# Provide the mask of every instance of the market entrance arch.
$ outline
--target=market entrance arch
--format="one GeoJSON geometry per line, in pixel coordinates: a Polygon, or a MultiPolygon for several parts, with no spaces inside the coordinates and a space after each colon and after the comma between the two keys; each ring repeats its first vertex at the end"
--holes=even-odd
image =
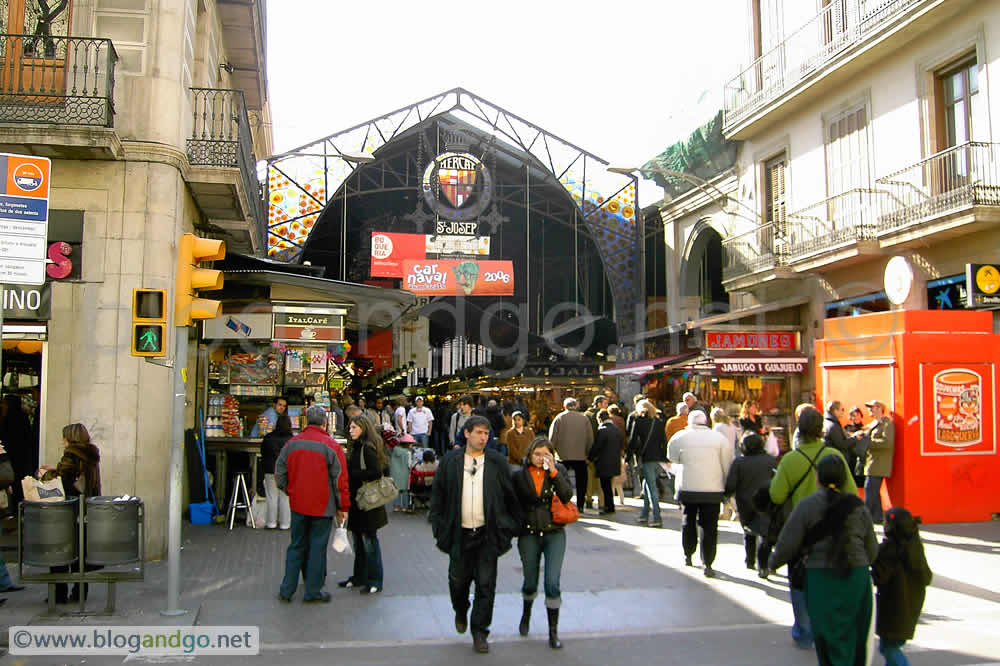
{"type": "Polygon", "coordinates": [[[579,302],[614,319],[617,337],[636,333],[642,326],[636,307],[641,298],[635,179],[606,170],[607,162],[469,91],[457,87],[267,160],[268,256],[273,259],[326,265],[327,276],[361,282],[380,279],[368,273],[372,230],[436,235],[439,229],[461,232],[477,227],[473,235],[492,237],[487,257],[514,261],[516,285],[512,300],[523,306],[531,330],[542,333],[552,306],[564,302],[579,302]],[[465,182],[445,186],[439,177],[428,185],[428,166],[447,152],[473,155],[485,169],[474,185],[481,188],[485,176],[496,180],[488,202],[466,219],[434,208],[427,196],[429,186],[438,200],[459,196],[465,182]]]}

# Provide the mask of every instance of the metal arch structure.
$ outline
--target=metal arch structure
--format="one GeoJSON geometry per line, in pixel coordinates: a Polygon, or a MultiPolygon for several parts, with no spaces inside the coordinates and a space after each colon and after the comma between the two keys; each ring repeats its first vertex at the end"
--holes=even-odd
{"type": "Polygon", "coordinates": [[[634,334],[644,327],[636,307],[642,293],[641,240],[637,214],[637,181],[631,177],[607,170],[608,162],[502,108],[462,88],[455,88],[265,160],[268,213],[268,257],[288,261],[301,261],[302,251],[325,207],[338,197],[333,194],[346,187],[360,159],[379,160],[378,150],[434,117],[450,115],[491,137],[497,142],[524,155],[528,165],[545,173],[545,177],[559,184],[573,203],[601,257],[613,297],[617,326],[621,335],[634,334]]]}

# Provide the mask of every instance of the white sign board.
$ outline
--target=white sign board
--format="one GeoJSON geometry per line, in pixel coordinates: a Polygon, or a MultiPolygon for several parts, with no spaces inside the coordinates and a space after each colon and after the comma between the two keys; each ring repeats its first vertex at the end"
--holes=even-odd
{"type": "Polygon", "coordinates": [[[449,235],[426,235],[425,250],[426,254],[456,254],[489,257],[490,251],[490,237],[463,236],[449,235]]]}
{"type": "Polygon", "coordinates": [[[47,258],[48,210],[50,186],[51,164],[49,158],[0,153],[0,283],[40,285],[45,283],[47,258]]]}

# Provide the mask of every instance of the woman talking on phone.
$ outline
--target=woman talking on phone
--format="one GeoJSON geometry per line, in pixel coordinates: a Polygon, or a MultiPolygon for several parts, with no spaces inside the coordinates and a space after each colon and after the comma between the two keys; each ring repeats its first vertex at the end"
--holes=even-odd
{"type": "Polygon", "coordinates": [[[574,491],[564,467],[555,462],[552,448],[546,436],[538,436],[528,446],[525,466],[512,474],[514,490],[522,508],[524,519],[518,544],[524,575],[522,588],[523,610],[518,632],[523,636],[528,635],[532,604],[537,594],[541,561],[544,554],[544,588],[549,627],[549,644],[554,650],[562,647],[558,637],[558,621],[561,604],[560,577],[566,546],[565,526],[553,522],[552,503],[554,494],[564,504],[569,504],[574,491]]]}

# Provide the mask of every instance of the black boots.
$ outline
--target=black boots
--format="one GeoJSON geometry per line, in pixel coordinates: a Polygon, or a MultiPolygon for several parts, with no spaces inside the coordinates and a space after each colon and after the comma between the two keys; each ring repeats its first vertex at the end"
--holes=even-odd
{"type": "Polygon", "coordinates": [[[549,644],[552,649],[559,649],[563,647],[558,636],[558,630],[559,608],[547,608],[548,621],[549,627],[549,644]]]}
{"type": "Polygon", "coordinates": [[[519,626],[519,632],[521,636],[527,636],[529,632],[530,619],[533,600],[524,599],[523,602],[523,608],[522,615],[519,626]]]}

